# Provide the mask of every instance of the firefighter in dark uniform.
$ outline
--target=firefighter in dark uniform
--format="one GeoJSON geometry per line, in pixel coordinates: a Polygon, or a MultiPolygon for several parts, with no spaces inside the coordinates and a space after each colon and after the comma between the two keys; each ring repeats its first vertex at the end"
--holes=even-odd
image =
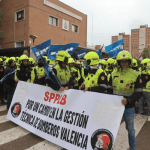
{"type": "Polygon", "coordinates": [[[17,83],[19,80],[27,82],[33,83],[35,79],[35,75],[34,71],[29,65],[29,60],[28,55],[27,57],[24,53],[20,58],[19,61],[20,59],[20,65],[21,66],[17,67],[17,70],[15,74],[15,79],[17,83]]]}

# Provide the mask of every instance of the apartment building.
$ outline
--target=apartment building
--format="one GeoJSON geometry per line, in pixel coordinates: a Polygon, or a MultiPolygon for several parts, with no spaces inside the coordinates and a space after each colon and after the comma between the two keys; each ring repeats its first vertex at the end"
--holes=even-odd
{"type": "Polygon", "coordinates": [[[0,6],[3,10],[4,14],[2,22],[3,24],[2,31],[3,29],[4,39],[2,40],[1,47],[2,49],[18,47],[33,46],[33,40],[28,36],[32,35],[36,35],[37,37],[34,42],[34,45],[37,45],[49,39],[51,39],[52,44],[66,44],[72,42],[76,42],[81,44],[78,46],[86,47],[87,41],[87,15],[86,15],[63,3],[57,0],[15,0],[11,1],[9,0],[5,0],[0,2],[0,6]]]}

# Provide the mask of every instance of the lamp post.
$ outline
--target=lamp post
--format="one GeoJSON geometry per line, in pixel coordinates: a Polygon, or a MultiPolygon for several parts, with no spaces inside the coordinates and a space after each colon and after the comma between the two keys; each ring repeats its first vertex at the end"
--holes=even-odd
{"type": "MultiPolygon", "coordinates": [[[[33,40],[33,46],[30,47],[30,48],[34,46],[34,43],[35,39],[39,36],[33,35],[28,36],[33,40]]],[[[34,56],[32,51],[30,49],[30,57],[31,55],[34,59],[35,61],[36,59],[36,57],[34,56]]]]}
{"type": "Polygon", "coordinates": [[[33,40],[33,46],[34,44],[35,39],[39,36],[33,35],[28,36],[33,40]]]}

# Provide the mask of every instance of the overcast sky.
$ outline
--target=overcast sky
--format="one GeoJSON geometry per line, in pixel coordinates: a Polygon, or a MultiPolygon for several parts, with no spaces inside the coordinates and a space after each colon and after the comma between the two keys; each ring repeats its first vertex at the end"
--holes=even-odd
{"type": "Polygon", "coordinates": [[[111,44],[111,36],[119,35],[117,34],[120,32],[125,32],[125,34],[130,34],[131,36],[131,29],[135,29],[140,27],[140,25],[143,25],[148,24],[150,27],[150,1],[148,0],[59,0],[66,4],[78,10],[87,15],[88,19],[87,24],[88,28],[87,33],[87,44],[90,45],[100,45],[104,44],[106,46],[110,44],[111,44]],[[92,36],[92,13],[93,15],[93,39],[92,36]]]}

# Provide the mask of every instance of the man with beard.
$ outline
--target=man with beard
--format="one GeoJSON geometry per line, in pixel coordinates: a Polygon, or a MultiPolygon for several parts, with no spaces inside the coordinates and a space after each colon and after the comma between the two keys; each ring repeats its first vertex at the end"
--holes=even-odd
{"type": "MultiPolygon", "coordinates": [[[[4,82],[5,82],[4,86],[5,84],[5,90],[7,93],[7,109],[9,109],[12,99],[15,89],[15,85],[16,85],[14,78],[14,74],[12,74],[8,76],[4,82]]],[[[8,66],[6,67],[4,75],[8,75],[7,74],[12,72],[15,67],[15,65],[16,65],[14,60],[12,59],[11,58],[8,62],[8,66]]]]}
{"type": "Polygon", "coordinates": [[[17,67],[16,75],[15,73],[15,79],[17,83],[19,80],[27,82],[33,83],[35,78],[34,70],[29,66],[29,62],[28,55],[27,57],[24,53],[20,58],[20,65],[21,66],[17,67]]]}

